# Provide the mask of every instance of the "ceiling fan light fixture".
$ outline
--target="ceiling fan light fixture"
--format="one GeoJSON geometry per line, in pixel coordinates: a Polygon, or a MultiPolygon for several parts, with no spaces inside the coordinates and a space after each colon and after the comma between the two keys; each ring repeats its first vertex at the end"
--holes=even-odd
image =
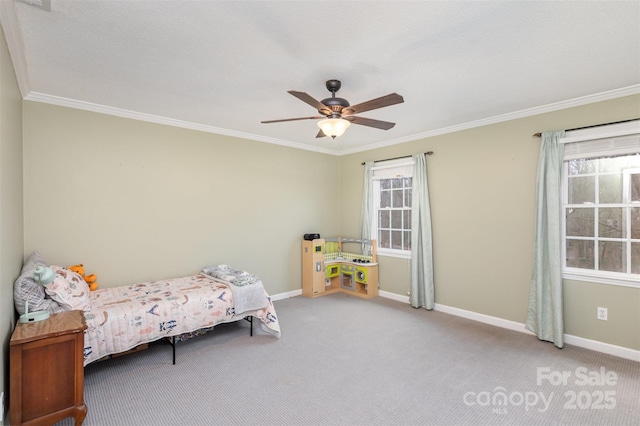
{"type": "Polygon", "coordinates": [[[318,126],[326,136],[330,136],[334,139],[344,134],[344,133],[351,123],[347,120],[340,118],[328,118],[317,122],[318,126]]]}

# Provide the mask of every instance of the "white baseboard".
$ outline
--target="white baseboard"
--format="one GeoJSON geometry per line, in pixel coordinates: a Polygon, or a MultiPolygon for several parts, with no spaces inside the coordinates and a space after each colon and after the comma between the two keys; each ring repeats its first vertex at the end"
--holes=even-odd
{"type": "MultiPolygon", "coordinates": [[[[599,352],[608,354],[635,361],[640,362],[640,351],[580,337],[568,334],[564,334],[564,341],[568,344],[599,352]]],[[[533,333],[526,329],[524,324],[500,318],[439,304],[435,304],[434,310],[503,328],[516,331],[521,332],[535,336],[533,333]]],[[[409,304],[409,297],[396,294],[384,291],[379,291],[379,296],[409,304]]]]}
{"type": "Polygon", "coordinates": [[[631,349],[598,341],[588,339],[572,335],[565,334],[564,339],[565,343],[591,350],[608,354],[638,362],[640,362],[640,351],[631,349]]]}
{"type": "Polygon", "coordinates": [[[450,314],[488,324],[499,327],[528,334],[534,335],[532,332],[526,329],[524,324],[504,319],[457,308],[439,304],[435,304],[434,310],[450,314]]]}
{"type": "Polygon", "coordinates": [[[379,296],[397,301],[402,302],[409,304],[410,302],[409,298],[408,296],[404,296],[389,292],[381,290],[379,290],[379,296]]]}
{"type": "Polygon", "coordinates": [[[285,299],[302,295],[302,289],[298,289],[298,290],[291,291],[283,293],[276,294],[270,296],[273,302],[274,301],[285,299]]]}

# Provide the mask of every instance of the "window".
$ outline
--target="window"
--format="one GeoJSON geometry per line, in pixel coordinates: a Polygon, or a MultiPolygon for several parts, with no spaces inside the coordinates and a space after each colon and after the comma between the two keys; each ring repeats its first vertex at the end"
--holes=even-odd
{"type": "MultiPolygon", "coordinates": [[[[564,278],[570,278],[640,287],[640,129],[637,134],[608,137],[602,137],[602,128],[594,134],[582,133],[582,141],[565,143],[563,186],[564,278]]],[[[568,132],[565,140],[571,140],[574,135],[568,132]]]]}
{"type": "Polygon", "coordinates": [[[377,239],[377,254],[401,257],[411,257],[411,209],[413,158],[402,158],[402,159],[378,162],[373,166],[373,195],[372,239],[377,239]]]}

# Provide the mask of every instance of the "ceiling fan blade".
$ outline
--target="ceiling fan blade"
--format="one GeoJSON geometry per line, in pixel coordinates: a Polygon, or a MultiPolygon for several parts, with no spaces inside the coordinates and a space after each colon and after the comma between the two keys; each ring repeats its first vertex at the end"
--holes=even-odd
{"type": "Polygon", "coordinates": [[[324,130],[320,129],[316,136],[316,138],[326,137],[326,136],[323,131],[324,130]]]}
{"type": "Polygon", "coordinates": [[[393,93],[388,95],[364,102],[356,105],[343,108],[341,114],[356,114],[372,110],[377,109],[404,102],[404,98],[396,93],[393,93]]]}
{"type": "Polygon", "coordinates": [[[280,122],[294,121],[301,120],[318,119],[327,118],[324,116],[314,116],[312,117],[306,117],[292,118],[286,119],[270,120],[262,121],[260,122],[264,124],[280,122]]]}
{"type": "Polygon", "coordinates": [[[331,114],[331,110],[327,106],[323,104],[304,92],[292,91],[287,92],[315,108],[320,112],[324,114],[331,114]]]}
{"type": "Polygon", "coordinates": [[[395,126],[395,123],[372,119],[362,117],[352,116],[342,117],[354,124],[362,125],[376,128],[385,130],[389,130],[395,126]]]}

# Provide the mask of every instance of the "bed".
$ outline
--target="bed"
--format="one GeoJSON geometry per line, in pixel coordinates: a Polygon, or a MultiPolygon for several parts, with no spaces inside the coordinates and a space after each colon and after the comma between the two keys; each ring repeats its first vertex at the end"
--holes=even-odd
{"type": "Polygon", "coordinates": [[[250,332],[253,333],[253,318],[257,319],[262,330],[276,337],[280,338],[280,328],[277,315],[270,297],[256,276],[221,265],[206,267],[199,274],[177,278],[102,289],[90,291],[81,276],[64,268],[51,266],[56,273],[55,280],[44,288],[33,280],[33,271],[37,265],[47,266],[38,252],[33,252],[23,266],[21,274],[14,284],[14,300],[16,309],[20,314],[24,313],[25,301],[29,301],[29,311],[46,310],[52,313],[74,309],[84,310],[87,327],[84,334],[84,365],[106,357],[128,351],[143,344],[166,338],[173,346],[174,364],[176,343],[212,330],[215,325],[246,319],[250,321],[250,332]]]}

